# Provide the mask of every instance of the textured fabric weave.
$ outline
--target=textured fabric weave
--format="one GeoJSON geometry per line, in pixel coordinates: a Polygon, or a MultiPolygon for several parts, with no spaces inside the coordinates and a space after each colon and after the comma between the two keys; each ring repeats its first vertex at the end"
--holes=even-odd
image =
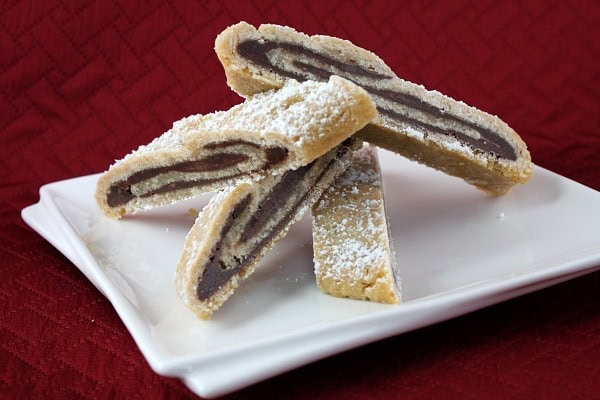
{"type": "MultiPolygon", "coordinates": [[[[343,37],[380,55],[400,77],[426,85],[503,118],[525,139],[536,164],[600,190],[600,4],[595,1],[566,2],[528,1],[377,2],[357,1],[181,1],[177,2],[83,1],[4,1],[0,6],[0,398],[191,398],[195,397],[179,380],[156,375],[149,367],[110,304],[67,259],[23,223],[19,210],[38,201],[38,187],[49,182],[103,171],[113,161],[168,129],[172,122],[187,115],[225,109],[241,100],[226,87],[224,74],[213,50],[215,36],[227,26],[244,19],[252,24],[273,23],[289,25],[309,34],[320,33],[343,37]]],[[[233,399],[259,398],[316,399],[344,398],[363,399],[378,398],[403,399],[600,398],[600,273],[594,273],[463,317],[360,348],[293,371],[226,397],[233,399]]]]}

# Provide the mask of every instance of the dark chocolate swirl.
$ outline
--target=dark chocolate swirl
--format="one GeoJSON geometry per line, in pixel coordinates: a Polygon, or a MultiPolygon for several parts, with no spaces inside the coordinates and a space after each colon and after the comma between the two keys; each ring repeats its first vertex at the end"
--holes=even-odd
{"type": "Polygon", "coordinates": [[[254,261],[264,247],[268,245],[290,222],[311,195],[321,183],[333,166],[349,155],[351,141],[348,141],[307,165],[294,170],[288,170],[281,177],[261,198],[257,198],[255,202],[251,201],[253,195],[249,195],[240,201],[233,209],[221,231],[219,239],[213,248],[206,264],[202,276],[198,277],[197,295],[200,300],[206,300],[230,280],[233,276],[238,274],[254,261]],[[233,255],[229,254],[225,262],[223,255],[226,251],[225,247],[237,238],[230,237],[234,232],[241,232],[237,240],[243,246],[235,246],[246,250],[233,255]],[[260,238],[257,242],[250,245],[253,238],[260,238]]]}
{"type": "Polygon", "coordinates": [[[355,64],[345,63],[332,57],[293,43],[251,39],[240,42],[237,47],[237,53],[248,61],[283,77],[300,81],[309,80],[326,80],[332,75],[339,75],[359,85],[372,95],[379,112],[399,124],[412,126],[421,131],[450,136],[475,150],[509,160],[517,160],[517,154],[513,146],[504,138],[487,128],[440,109],[411,94],[379,89],[369,84],[369,81],[393,80],[397,78],[355,64]],[[411,116],[416,113],[427,117],[422,119],[411,116]],[[290,54],[285,58],[280,54],[275,58],[275,53],[290,54]],[[464,131],[476,132],[476,135],[470,135],[464,131]],[[294,61],[283,63],[286,58],[294,61]],[[452,126],[440,126],[444,124],[452,126]]]}
{"type": "Polygon", "coordinates": [[[161,167],[148,168],[132,174],[125,180],[116,183],[111,186],[107,194],[107,202],[109,206],[114,207],[122,206],[137,197],[149,197],[155,194],[160,194],[192,187],[198,187],[210,185],[215,183],[232,179],[246,174],[270,169],[286,160],[288,154],[287,149],[280,147],[262,147],[254,143],[241,140],[236,140],[206,144],[203,149],[208,153],[200,159],[185,161],[161,167]],[[194,178],[179,180],[169,180],[161,186],[155,188],[145,193],[133,194],[132,186],[157,177],[173,172],[185,174],[194,174],[194,178]],[[255,168],[248,170],[242,170],[241,165],[251,158],[250,153],[262,160],[262,164],[255,168]],[[220,171],[225,171],[225,174],[214,174],[220,171]]]}

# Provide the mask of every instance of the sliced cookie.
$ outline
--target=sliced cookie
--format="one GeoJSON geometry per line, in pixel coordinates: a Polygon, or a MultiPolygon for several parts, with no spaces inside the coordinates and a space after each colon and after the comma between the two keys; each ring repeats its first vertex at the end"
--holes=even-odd
{"type": "Polygon", "coordinates": [[[352,152],[360,143],[357,139],[351,138],[308,165],[277,175],[270,175],[251,183],[243,183],[217,194],[199,214],[185,241],[184,250],[176,271],[176,286],[177,292],[186,305],[201,319],[208,319],[233,293],[241,280],[250,275],[261,260],[280,238],[285,236],[292,225],[298,221],[347,166],[352,152]]]}
{"type": "Polygon", "coordinates": [[[363,87],[374,98],[380,116],[357,134],[359,138],[460,178],[490,194],[505,194],[515,183],[526,183],[534,170],[530,155],[524,142],[515,131],[497,117],[455,100],[436,91],[429,91],[422,86],[401,79],[376,55],[345,40],[322,35],[308,36],[289,27],[274,25],[262,25],[257,29],[244,21],[226,29],[216,39],[215,50],[225,70],[229,86],[244,97],[282,86],[289,80],[327,80],[332,75],[339,75],[363,87]]]}
{"type": "Polygon", "coordinates": [[[334,296],[392,304],[401,303],[400,276],[397,267],[386,215],[383,188],[376,149],[367,145],[354,153],[350,165],[343,174],[339,176],[331,187],[324,192],[320,199],[312,208],[312,225],[315,275],[318,286],[323,292],[334,296]]]}
{"type": "Polygon", "coordinates": [[[110,217],[117,218],[130,213],[172,203],[205,192],[227,187],[249,177],[259,178],[266,174],[278,174],[307,164],[339,144],[376,117],[376,109],[369,95],[358,86],[340,77],[333,77],[326,82],[307,81],[302,83],[292,81],[281,89],[258,94],[226,111],[188,117],[176,122],[170,130],[116,162],[97,181],[96,200],[103,212],[110,217]]]}

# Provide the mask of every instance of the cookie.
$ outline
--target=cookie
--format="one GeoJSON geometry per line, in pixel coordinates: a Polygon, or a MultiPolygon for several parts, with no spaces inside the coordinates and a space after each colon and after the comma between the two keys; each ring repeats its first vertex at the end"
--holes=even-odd
{"type": "Polygon", "coordinates": [[[360,87],[340,77],[332,77],[325,82],[308,81],[301,83],[291,81],[280,89],[257,94],[228,110],[204,115],[193,115],[176,122],[170,130],[116,162],[99,178],[95,195],[98,205],[105,214],[114,218],[192,197],[200,193],[225,188],[250,177],[256,179],[265,174],[276,174],[308,164],[346,139],[377,116],[371,97],[360,87]]]}
{"type": "Polygon", "coordinates": [[[487,193],[495,195],[504,194],[517,183],[527,183],[534,168],[526,145],[517,133],[499,118],[455,100],[436,91],[427,90],[422,86],[401,79],[376,55],[345,40],[322,35],[308,36],[289,27],[274,25],[262,25],[257,29],[244,21],[225,29],[216,39],[215,50],[225,70],[229,86],[243,97],[282,86],[289,80],[327,80],[332,75],[339,75],[363,87],[374,98],[380,116],[356,135],[361,139],[462,179],[487,193]]]}
{"type": "Polygon", "coordinates": [[[252,273],[261,260],[272,248],[305,213],[348,165],[352,151],[360,144],[357,139],[351,138],[306,166],[277,175],[269,175],[251,183],[241,183],[215,195],[198,216],[185,241],[183,253],[176,271],[176,291],[183,301],[200,319],[208,319],[233,293],[241,281],[252,273]]]}
{"type": "Polygon", "coordinates": [[[376,149],[367,145],[353,154],[350,165],[322,195],[312,208],[312,226],[315,274],[318,287],[325,293],[335,296],[383,303],[396,304],[401,302],[400,276],[396,263],[385,207],[382,181],[376,149]]]}

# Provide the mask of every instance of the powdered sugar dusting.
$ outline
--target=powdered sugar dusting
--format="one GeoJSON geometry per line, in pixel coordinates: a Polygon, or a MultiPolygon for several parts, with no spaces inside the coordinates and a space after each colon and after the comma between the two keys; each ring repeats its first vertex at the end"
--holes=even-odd
{"type": "Polygon", "coordinates": [[[204,115],[191,115],[175,122],[171,128],[148,144],[143,145],[123,158],[123,160],[135,155],[162,151],[167,152],[177,151],[183,149],[203,135],[219,140],[219,132],[231,131],[244,132],[257,132],[263,136],[267,134],[288,137],[299,147],[308,142],[320,140],[328,136],[341,125],[356,117],[351,110],[356,109],[360,101],[356,91],[364,91],[339,77],[334,76],[327,82],[306,81],[301,83],[291,80],[280,89],[257,94],[226,111],[218,111],[204,115]]]}
{"type": "MultiPolygon", "coordinates": [[[[339,281],[343,280],[359,282],[368,274],[368,268],[374,266],[379,266],[386,255],[382,249],[375,245],[370,245],[361,240],[349,239],[337,244],[336,251],[335,268],[321,268],[321,262],[315,262],[315,271],[323,277],[321,278],[332,279],[339,281]]],[[[327,251],[323,251],[316,255],[318,260],[329,255],[327,251]]],[[[325,258],[323,264],[330,265],[325,258]]]]}
{"type": "Polygon", "coordinates": [[[186,136],[203,122],[204,116],[196,114],[181,119],[173,123],[173,127],[147,144],[139,146],[138,148],[124,157],[121,161],[127,160],[127,159],[137,155],[161,151],[176,151],[185,148],[187,141],[186,136]]]}
{"type": "Polygon", "coordinates": [[[425,134],[419,130],[416,129],[410,126],[407,126],[403,128],[403,130],[407,135],[408,136],[417,138],[423,140],[425,136],[425,134]]]}
{"type": "Polygon", "coordinates": [[[291,80],[281,89],[257,94],[249,98],[242,104],[235,106],[226,113],[215,113],[207,115],[205,122],[205,129],[218,130],[224,128],[243,131],[253,130],[263,134],[276,132],[290,137],[299,144],[306,140],[310,140],[311,136],[321,137],[329,134],[328,127],[337,121],[349,117],[348,109],[357,102],[355,96],[340,85],[340,77],[324,83],[306,81],[301,83],[291,80]]]}
{"type": "Polygon", "coordinates": [[[393,257],[388,232],[380,175],[375,150],[368,145],[355,153],[351,166],[322,197],[313,210],[313,228],[315,273],[320,280],[328,280],[340,285],[364,288],[374,284],[382,275],[393,285],[394,280],[392,274],[393,257]]]}

